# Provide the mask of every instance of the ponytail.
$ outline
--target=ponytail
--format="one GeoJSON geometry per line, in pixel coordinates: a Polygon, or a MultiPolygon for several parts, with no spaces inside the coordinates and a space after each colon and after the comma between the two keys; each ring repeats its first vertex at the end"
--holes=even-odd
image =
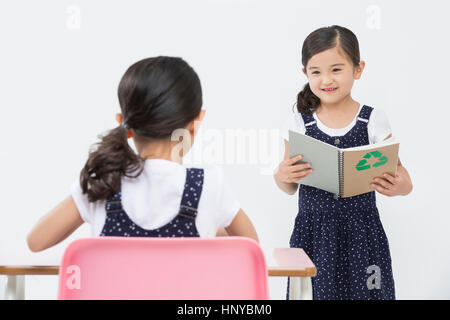
{"type": "Polygon", "coordinates": [[[128,131],[124,126],[120,126],[111,130],[105,136],[99,136],[101,140],[97,145],[96,149],[90,151],[88,159],[80,174],[80,184],[83,194],[87,193],[89,203],[105,199],[113,195],[120,189],[121,177],[126,176],[135,178],[144,170],[143,166],[144,160],[131,149],[127,141],[128,131]],[[142,169],[134,176],[128,175],[138,169],[142,169]]]}
{"type": "Polygon", "coordinates": [[[310,88],[309,83],[308,83],[304,86],[303,90],[298,93],[297,98],[297,108],[298,112],[303,112],[309,114],[311,114],[319,107],[320,103],[320,98],[319,98],[312,92],[310,88]]]}

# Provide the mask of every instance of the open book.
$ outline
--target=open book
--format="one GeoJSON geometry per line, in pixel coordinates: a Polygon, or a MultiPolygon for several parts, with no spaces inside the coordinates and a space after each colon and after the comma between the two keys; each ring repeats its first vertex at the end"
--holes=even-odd
{"type": "Polygon", "coordinates": [[[311,186],[322,189],[344,198],[361,194],[372,191],[370,184],[375,177],[382,177],[384,173],[395,176],[397,168],[399,144],[394,138],[390,138],[379,143],[357,147],[341,149],[306,135],[289,130],[289,153],[290,158],[299,155],[303,156],[302,160],[295,164],[307,163],[311,164],[313,171],[306,177],[297,181],[297,183],[311,186]]]}

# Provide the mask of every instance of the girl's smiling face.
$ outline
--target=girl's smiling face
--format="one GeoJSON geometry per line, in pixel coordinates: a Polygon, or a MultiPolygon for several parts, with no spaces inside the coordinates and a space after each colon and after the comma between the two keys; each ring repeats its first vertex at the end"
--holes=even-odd
{"type": "Polygon", "coordinates": [[[359,79],[365,66],[365,61],[360,61],[359,66],[354,66],[346,56],[340,47],[336,47],[323,51],[311,57],[307,63],[306,68],[301,69],[308,78],[311,91],[323,102],[332,104],[337,103],[349,95],[355,79],[359,79]]]}

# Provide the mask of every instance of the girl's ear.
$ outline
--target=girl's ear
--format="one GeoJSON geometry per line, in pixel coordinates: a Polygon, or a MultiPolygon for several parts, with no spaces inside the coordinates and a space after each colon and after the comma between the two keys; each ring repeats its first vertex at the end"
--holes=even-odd
{"type": "Polygon", "coordinates": [[[206,110],[202,109],[199,114],[195,119],[190,122],[186,128],[191,134],[195,135],[201,123],[206,112],[206,110]]]}
{"type": "Polygon", "coordinates": [[[304,67],[303,69],[302,67],[302,71],[307,77],[307,74],[304,67]]]}
{"type": "Polygon", "coordinates": [[[206,110],[202,109],[200,112],[200,113],[197,118],[198,121],[202,121],[204,116],[205,116],[206,110]]]}
{"type": "Polygon", "coordinates": [[[123,118],[122,114],[118,113],[117,113],[115,117],[117,122],[118,122],[119,125],[121,125],[123,120],[123,118]]]}
{"type": "Polygon", "coordinates": [[[360,79],[360,78],[365,67],[365,61],[360,61],[359,66],[356,67],[354,73],[354,78],[356,79],[360,79]]]}

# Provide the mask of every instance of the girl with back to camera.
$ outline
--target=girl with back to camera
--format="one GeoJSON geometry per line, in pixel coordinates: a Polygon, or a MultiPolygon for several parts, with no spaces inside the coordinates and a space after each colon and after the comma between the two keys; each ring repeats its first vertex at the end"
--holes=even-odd
{"type": "Polygon", "coordinates": [[[129,67],[119,83],[118,96],[122,113],[115,116],[119,126],[109,131],[102,139],[95,150],[91,150],[87,161],[80,174],[79,181],[75,181],[71,187],[71,194],[39,221],[26,238],[31,251],[41,251],[62,241],[85,222],[91,223],[93,236],[160,237],[215,237],[216,233],[249,237],[258,241],[255,229],[235,198],[219,167],[213,166],[206,168],[185,168],[182,164],[182,158],[191,147],[198,125],[206,112],[202,109],[202,93],[200,81],[195,71],[181,58],[159,56],[139,61],[129,67]],[[172,133],[182,128],[182,148],[179,141],[172,141],[172,133]],[[127,138],[133,138],[138,154],[133,151],[128,144],[127,138]]]}
{"type": "MultiPolygon", "coordinates": [[[[308,82],[297,96],[297,110],[289,117],[283,132],[285,143],[285,155],[274,175],[275,180],[280,189],[289,194],[293,194],[299,189],[299,209],[290,240],[290,247],[302,247],[316,265],[317,273],[312,282],[314,299],[395,299],[395,292],[389,244],[376,207],[375,191],[347,198],[334,198],[332,193],[313,187],[299,184],[295,182],[305,177],[315,169],[309,164],[295,165],[303,156],[289,158],[288,129],[299,132],[340,148],[347,148],[376,143],[389,138],[392,132],[387,118],[383,111],[357,102],[351,96],[351,91],[354,81],[360,78],[366,63],[360,60],[359,45],[355,34],[346,28],[335,25],[318,29],[308,35],[303,44],[302,53],[303,73],[308,77],[308,82]]],[[[399,160],[396,177],[386,174],[370,183],[374,190],[387,196],[406,195],[412,191],[412,184],[408,173],[399,160]]]]}

